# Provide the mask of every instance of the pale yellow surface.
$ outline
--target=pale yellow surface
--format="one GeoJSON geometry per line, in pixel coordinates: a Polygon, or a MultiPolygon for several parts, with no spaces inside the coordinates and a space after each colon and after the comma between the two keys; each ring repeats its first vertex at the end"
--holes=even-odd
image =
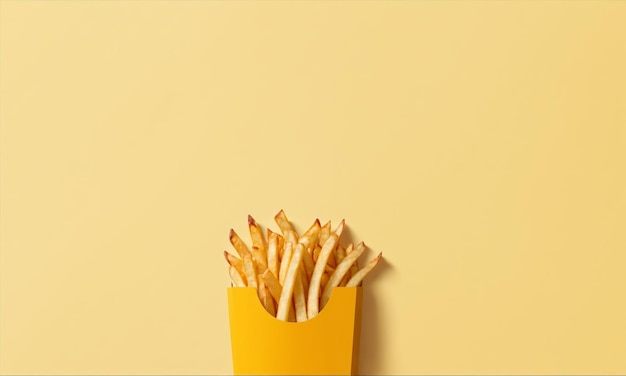
{"type": "Polygon", "coordinates": [[[228,277],[223,258],[229,227],[245,235],[247,213],[276,230],[272,217],[281,207],[301,230],[315,219],[346,219],[352,239],[365,241],[371,249],[366,259],[383,250],[385,261],[365,282],[360,372],[364,374],[626,374],[626,59],[626,2],[318,1],[1,1],[0,36],[1,203],[0,214],[0,374],[67,374],[231,374],[226,288],[228,277]]]}

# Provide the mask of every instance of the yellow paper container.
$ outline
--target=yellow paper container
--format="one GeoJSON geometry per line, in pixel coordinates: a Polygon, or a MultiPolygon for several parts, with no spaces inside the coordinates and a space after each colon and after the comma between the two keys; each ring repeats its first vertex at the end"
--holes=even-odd
{"type": "Polygon", "coordinates": [[[297,323],[280,321],[266,312],[259,300],[255,288],[228,288],[228,296],[232,353],[234,374],[265,374],[320,375],[325,374],[348,375],[357,373],[360,336],[362,293],[362,287],[335,287],[333,291],[330,300],[318,316],[304,322],[297,323]]]}

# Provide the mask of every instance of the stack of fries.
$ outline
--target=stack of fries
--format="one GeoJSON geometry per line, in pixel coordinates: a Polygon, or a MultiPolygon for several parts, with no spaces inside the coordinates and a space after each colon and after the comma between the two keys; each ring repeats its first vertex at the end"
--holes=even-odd
{"type": "Polygon", "coordinates": [[[263,232],[252,217],[248,216],[249,229],[252,242],[251,251],[234,230],[230,229],[229,238],[240,259],[224,250],[225,259],[229,265],[229,273],[234,287],[252,287],[257,290],[260,301],[268,312],[280,320],[301,322],[316,316],[329,301],[333,288],[338,286],[353,287],[360,286],[363,279],[381,260],[382,252],[360,269],[358,265],[358,259],[366,249],[364,242],[355,245],[351,243],[344,248],[339,241],[345,226],[344,220],[333,231],[329,220],[323,227],[318,219],[300,236],[282,210],[274,217],[282,235],[267,229],[267,236],[263,237],[263,232]]]}

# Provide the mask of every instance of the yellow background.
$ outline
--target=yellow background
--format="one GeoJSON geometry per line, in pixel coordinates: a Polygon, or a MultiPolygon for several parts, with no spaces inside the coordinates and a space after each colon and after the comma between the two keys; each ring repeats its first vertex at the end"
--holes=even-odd
{"type": "Polygon", "coordinates": [[[1,1],[1,130],[0,373],[7,374],[230,374],[231,366],[226,293],[228,279],[223,256],[230,226],[245,236],[247,213],[276,230],[272,217],[281,207],[301,230],[314,220],[347,220],[352,239],[365,241],[373,252],[383,251],[386,261],[366,280],[360,370],[363,374],[626,373],[626,72],[626,2],[312,1],[1,1]]]}

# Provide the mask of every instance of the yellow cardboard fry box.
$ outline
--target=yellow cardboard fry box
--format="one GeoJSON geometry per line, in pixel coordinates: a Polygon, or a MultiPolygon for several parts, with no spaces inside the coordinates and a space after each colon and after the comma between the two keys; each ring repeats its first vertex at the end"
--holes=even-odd
{"type": "Polygon", "coordinates": [[[330,300],[317,316],[304,322],[297,323],[280,321],[266,312],[259,300],[255,288],[228,288],[228,295],[231,341],[234,374],[263,374],[320,375],[325,374],[348,375],[357,373],[359,349],[362,300],[362,287],[335,287],[332,292],[330,300]]]}

